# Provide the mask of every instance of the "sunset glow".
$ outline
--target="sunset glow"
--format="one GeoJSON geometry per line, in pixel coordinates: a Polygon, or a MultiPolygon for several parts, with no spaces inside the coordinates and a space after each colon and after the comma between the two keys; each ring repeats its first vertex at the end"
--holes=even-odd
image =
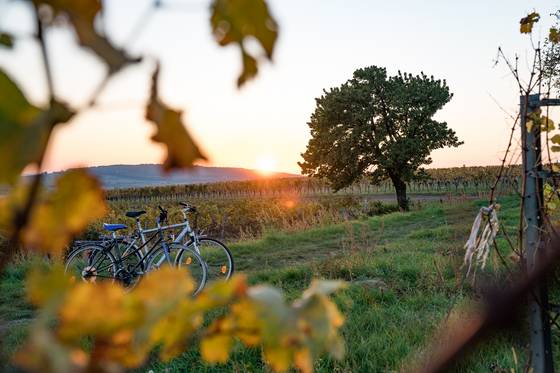
{"type": "Polygon", "coordinates": [[[256,170],[260,172],[263,175],[269,175],[275,172],[276,170],[276,165],[277,163],[275,159],[269,156],[260,156],[256,159],[255,166],[256,170]]]}

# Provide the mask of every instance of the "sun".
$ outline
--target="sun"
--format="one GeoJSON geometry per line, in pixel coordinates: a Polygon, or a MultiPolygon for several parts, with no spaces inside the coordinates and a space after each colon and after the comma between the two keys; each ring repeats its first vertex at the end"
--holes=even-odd
{"type": "Polygon", "coordinates": [[[269,156],[260,156],[256,158],[255,165],[256,170],[263,175],[267,176],[275,172],[276,168],[276,161],[273,157],[269,156]]]}

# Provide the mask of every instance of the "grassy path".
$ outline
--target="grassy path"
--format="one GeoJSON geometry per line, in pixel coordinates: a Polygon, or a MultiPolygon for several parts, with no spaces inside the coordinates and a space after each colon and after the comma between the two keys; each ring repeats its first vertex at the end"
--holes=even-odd
{"type": "MultiPolygon", "coordinates": [[[[431,333],[455,302],[462,303],[468,295],[467,290],[457,296],[457,280],[463,253],[462,248],[478,208],[475,203],[467,202],[450,205],[435,205],[419,211],[392,214],[304,231],[268,233],[263,239],[232,245],[237,269],[249,273],[251,283],[267,282],[282,288],[290,299],[297,297],[313,278],[341,278],[352,282],[350,287],[335,297],[347,320],[343,331],[348,351],[345,359],[340,362],[323,359],[317,362],[316,370],[323,372],[384,372],[398,369],[406,357],[417,352],[430,338],[431,333]]],[[[229,364],[222,366],[204,366],[194,348],[167,364],[154,362],[148,367],[156,371],[253,372],[263,371],[259,351],[236,346],[229,364]]],[[[455,368],[454,371],[487,372],[495,368],[509,369],[514,367],[511,347],[516,348],[518,355],[522,355],[521,334],[501,335],[484,347],[477,349],[471,358],[455,368]]],[[[5,320],[24,319],[30,317],[32,311],[22,299],[21,284],[26,269],[22,266],[13,268],[0,280],[0,317],[5,320]]],[[[12,347],[20,343],[25,333],[24,321],[5,332],[6,344],[12,347]]],[[[502,222],[514,221],[516,212],[513,203],[505,203],[502,213],[502,222]]]]}

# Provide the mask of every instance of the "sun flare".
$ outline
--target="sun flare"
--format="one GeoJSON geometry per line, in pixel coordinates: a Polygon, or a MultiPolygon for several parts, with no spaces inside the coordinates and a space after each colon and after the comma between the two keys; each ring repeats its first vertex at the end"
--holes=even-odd
{"type": "Polygon", "coordinates": [[[276,160],[273,158],[269,156],[258,156],[255,162],[255,167],[257,171],[263,175],[269,175],[275,172],[276,168],[276,160]]]}

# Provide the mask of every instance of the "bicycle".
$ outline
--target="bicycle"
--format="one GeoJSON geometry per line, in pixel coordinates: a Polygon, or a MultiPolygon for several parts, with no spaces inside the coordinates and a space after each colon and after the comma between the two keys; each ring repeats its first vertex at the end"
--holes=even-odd
{"type": "MultiPolygon", "coordinates": [[[[233,256],[227,246],[219,240],[203,235],[196,229],[198,218],[198,211],[196,207],[183,202],[179,202],[184,219],[182,223],[174,224],[160,227],[163,230],[174,230],[182,228],[178,235],[173,236],[173,242],[185,245],[187,249],[179,251],[176,256],[175,265],[180,266],[191,265],[192,259],[189,254],[194,251],[201,256],[206,266],[207,276],[207,281],[213,281],[222,279],[227,280],[231,277],[234,271],[234,263],[233,256]],[[194,228],[191,227],[188,217],[189,214],[194,214],[194,228]]],[[[144,229],[141,224],[138,212],[127,212],[126,216],[136,218],[136,232],[141,238],[145,243],[145,235],[153,232],[156,229],[144,229]]]]}
{"type": "MultiPolygon", "coordinates": [[[[223,279],[228,280],[232,275],[235,269],[233,256],[230,250],[225,244],[218,240],[201,234],[197,229],[198,211],[196,207],[187,203],[179,202],[185,222],[175,225],[175,227],[184,227],[177,239],[185,245],[198,253],[206,263],[208,275],[208,281],[213,281],[223,279]],[[191,228],[188,218],[189,213],[195,214],[194,229],[191,228]],[[184,241],[187,236],[189,241],[184,241]]],[[[183,257],[188,254],[188,251],[182,251],[178,254],[176,266],[184,262],[183,257]]],[[[186,261],[189,260],[187,255],[186,261]]]]}
{"type": "MultiPolygon", "coordinates": [[[[195,282],[194,296],[201,291],[207,280],[206,264],[197,252],[176,241],[169,243],[164,239],[163,231],[168,228],[161,225],[167,218],[167,211],[160,207],[160,214],[156,220],[157,228],[137,231],[129,241],[123,237],[117,237],[116,232],[128,227],[123,224],[104,224],[104,229],[111,232],[111,238],[99,241],[82,241],[77,243],[75,248],[68,254],[64,271],[80,277],[83,281],[94,282],[104,280],[117,281],[129,288],[134,286],[145,273],[158,269],[162,264],[177,265],[177,254],[187,255],[190,272],[195,282]],[[136,246],[136,241],[140,237],[143,245],[136,246]],[[145,233],[155,233],[147,239],[145,233]],[[147,245],[156,239],[149,249],[147,245]],[[123,251],[122,245],[126,246],[123,251]]],[[[128,211],[127,216],[136,218],[139,223],[139,216],[143,215],[146,211],[128,211]]]]}

